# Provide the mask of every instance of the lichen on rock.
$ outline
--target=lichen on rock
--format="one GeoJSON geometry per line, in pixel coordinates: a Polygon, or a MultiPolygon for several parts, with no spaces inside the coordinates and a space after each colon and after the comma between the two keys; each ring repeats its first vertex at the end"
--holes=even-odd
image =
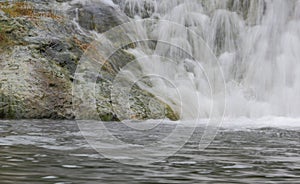
{"type": "MultiPolygon", "coordinates": [[[[93,34],[90,34],[90,30],[101,32],[106,31],[115,26],[127,20],[127,18],[115,14],[115,9],[106,5],[99,7],[73,5],[70,9],[58,15],[47,11],[42,11],[38,8],[40,3],[28,3],[28,10],[22,10],[26,4],[10,4],[11,10],[8,6],[0,12],[0,119],[18,119],[22,118],[31,119],[49,118],[50,119],[75,119],[74,108],[76,108],[72,94],[72,88],[77,67],[83,54],[87,51],[93,39],[93,34]],[[79,8],[79,17],[78,24],[73,21],[74,16],[72,13],[77,8],[79,8]],[[93,15],[93,20],[88,17],[93,15]],[[84,23],[88,19],[92,21],[84,23]],[[79,30],[78,26],[82,26],[79,30]]],[[[126,48],[120,48],[105,64],[99,72],[102,77],[96,81],[96,95],[93,97],[96,101],[97,113],[90,113],[89,107],[85,110],[86,115],[86,119],[100,119],[104,121],[117,121],[121,119],[115,111],[111,98],[111,91],[112,83],[119,70],[128,63],[135,59],[133,55],[126,51],[126,48]]],[[[133,112],[129,119],[154,119],[167,117],[172,120],[179,120],[178,115],[167,105],[148,92],[136,86],[132,91],[132,105],[130,109],[133,112]],[[155,110],[149,108],[149,102],[155,110]]],[[[87,87],[86,91],[92,90],[87,87]]],[[[121,106],[125,104],[117,104],[121,106]]]]}

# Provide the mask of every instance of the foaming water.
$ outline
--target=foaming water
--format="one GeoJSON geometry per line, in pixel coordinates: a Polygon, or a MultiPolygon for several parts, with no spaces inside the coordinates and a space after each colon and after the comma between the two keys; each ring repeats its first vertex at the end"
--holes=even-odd
{"type": "MultiPolygon", "coordinates": [[[[216,56],[221,66],[223,74],[217,73],[216,69],[212,66],[208,65],[208,61],[202,60],[197,62],[202,66],[197,65],[189,56],[205,56],[202,45],[197,44],[189,31],[177,27],[172,24],[161,22],[150,26],[139,27],[140,31],[146,33],[149,39],[163,40],[172,44],[157,43],[151,54],[172,58],[176,63],[168,68],[163,60],[155,66],[164,72],[163,76],[168,76],[169,82],[173,83],[181,93],[181,97],[188,101],[189,106],[183,106],[182,119],[193,119],[198,115],[202,118],[208,118],[211,113],[211,109],[213,105],[220,109],[223,102],[212,98],[212,95],[221,96],[224,92],[220,87],[220,79],[213,82],[207,80],[207,76],[211,78],[220,75],[224,75],[226,87],[226,117],[231,118],[243,117],[256,118],[267,116],[276,116],[299,117],[300,112],[300,76],[299,52],[300,48],[300,32],[299,1],[295,0],[290,1],[268,0],[241,1],[237,0],[216,1],[174,0],[169,1],[151,0],[144,1],[126,0],[119,4],[121,9],[128,15],[136,20],[147,18],[170,21],[185,27],[199,35],[216,56]],[[200,101],[195,100],[197,95],[200,101]],[[180,48],[174,48],[174,44],[180,48]],[[186,51],[183,55],[181,51],[186,51]],[[147,16],[142,14],[146,12],[147,16]]],[[[159,97],[175,109],[181,108],[180,100],[176,100],[172,94],[175,90],[169,87],[165,82],[153,83],[152,87],[147,90],[159,97]]],[[[140,58],[140,63],[146,63],[144,58],[148,58],[150,64],[149,54],[140,47],[130,51],[140,58]]],[[[143,72],[149,73],[149,64],[141,64],[143,72]]],[[[221,109],[218,114],[222,115],[221,109]]],[[[153,69],[152,73],[157,72],[153,69]]]]}

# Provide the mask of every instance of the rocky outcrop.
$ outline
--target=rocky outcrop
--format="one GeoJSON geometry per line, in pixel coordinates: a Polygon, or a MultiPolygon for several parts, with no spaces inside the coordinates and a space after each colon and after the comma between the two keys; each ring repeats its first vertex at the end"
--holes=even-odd
{"type": "Polygon", "coordinates": [[[94,2],[93,4],[81,5],[76,5],[75,7],[78,14],[78,21],[80,25],[81,26],[86,29],[90,30],[94,30],[100,33],[102,33],[106,31],[127,21],[129,20],[125,17],[120,15],[120,12],[108,5],[100,2],[94,2]]]}
{"type": "Polygon", "coordinates": [[[133,1],[117,0],[113,0],[113,2],[119,5],[124,13],[128,16],[128,17],[133,18],[136,16],[138,16],[142,18],[150,18],[155,11],[156,9],[156,3],[155,1],[137,0],[133,1]]]}
{"type": "MultiPolygon", "coordinates": [[[[114,8],[107,5],[102,5],[98,7],[88,5],[84,6],[76,4],[68,11],[61,14],[53,14],[53,12],[39,12],[36,4],[26,4],[26,10],[15,6],[22,6],[25,4],[20,4],[14,5],[4,11],[0,11],[0,119],[16,118],[37,119],[43,118],[60,119],[71,119],[75,118],[72,91],[72,84],[74,81],[74,73],[82,55],[93,40],[92,34],[89,34],[89,30],[104,32],[126,20],[126,17],[122,19],[114,13],[114,8]],[[77,24],[71,21],[74,17],[74,10],[78,11],[78,24],[82,27],[79,29],[77,24]]],[[[97,102],[97,114],[90,114],[86,112],[88,119],[96,119],[100,118],[106,121],[119,120],[118,116],[114,111],[110,93],[112,81],[122,66],[134,60],[134,56],[130,54],[124,49],[120,49],[106,64],[107,70],[101,71],[101,77],[97,82],[97,94],[95,98],[97,102]]],[[[133,119],[154,119],[167,117],[172,120],[176,120],[180,117],[167,105],[148,92],[143,90],[136,86],[132,91],[131,106],[132,116],[127,117],[133,119]],[[150,110],[149,103],[152,103],[150,110]],[[162,113],[160,109],[165,109],[162,113]]]]}
{"type": "MultiPolygon", "coordinates": [[[[81,53],[83,52],[78,45],[76,45],[72,37],[62,33],[52,32],[54,31],[49,29],[56,29],[52,26],[58,25],[63,20],[47,17],[31,18],[24,16],[12,17],[9,15],[2,15],[0,23],[2,39],[1,44],[0,64],[1,68],[0,81],[1,86],[0,90],[1,98],[0,114],[1,118],[73,118],[72,109],[71,82],[72,74],[76,67],[76,60],[78,61],[81,53]],[[59,36],[63,36],[63,40],[58,44],[53,45],[59,36]],[[59,57],[64,54],[67,57],[59,57]],[[54,53],[54,48],[57,51],[54,53]]],[[[59,29],[64,32],[63,27],[59,29]]]]}

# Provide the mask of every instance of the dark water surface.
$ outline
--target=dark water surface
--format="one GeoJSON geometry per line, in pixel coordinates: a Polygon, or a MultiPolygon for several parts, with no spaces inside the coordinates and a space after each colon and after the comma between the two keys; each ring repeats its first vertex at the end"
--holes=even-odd
{"type": "MultiPolygon", "coordinates": [[[[78,128],[76,122],[68,121],[34,121],[0,121],[0,184],[11,183],[15,184],[22,183],[91,183],[290,183],[300,183],[300,131],[295,129],[265,128],[237,130],[221,129],[212,144],[204,151],[198,151],[198,140],[201,133],[201,127],[196,132],[192,139],[176,154],[162,161],[147,165],[131,166],[118,163],[105,158],[92,149],[87,143],[78,128]]],[[[114,122],[114,133],[118,133],[118,125],[114,122]]],[[[166,125],[165,129],[173,130],[171,125],[166,125]]]]}

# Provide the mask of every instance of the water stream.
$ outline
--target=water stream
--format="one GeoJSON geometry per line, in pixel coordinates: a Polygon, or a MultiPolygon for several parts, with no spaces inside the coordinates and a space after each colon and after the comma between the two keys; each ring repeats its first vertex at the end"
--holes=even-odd
{"type": "MultiPolygon", "coordinates": [[[[300,68],[299,60],[300,54],[300,1],[294,0],[287,1],[277,0],[227,0],[223,1],[179,0],[166,1],[162,0],[126,0],[124,1],[116,1],[122,11],[136,21],[146,18],[158,20],[156,24],[136,28],[138,32],[146,34],[143,38],[162,40],[169,44],[158,42],[150,53],[141,47],[130,51],[138,57],[144,73],[153,73],[161,75],[168,79],[168,82],[161,80],[154,82],[147,90],[158,96],[176,109],[182,106],[183,110],[182,119],[195,118],[195,114],[203,118],[208,118],[213,104],[218,109],[222,109],[223,101],[211,98],[211,92],[215,95],[221,95],[226,92],[226,111],[225,116],[233,118],[240,117],[256,118],[267,116],[276,116],[299,117],[300,113],[300,68]],[[188,56],[203,56],[207,50],[197,43],[192,35],[194,33],[198,34],[212,51],[219,61],[222,71],[217,71],[207,60],[195,61],[188,56]],[[151,54],[170,58],[174,61],[173,65],[160,58],[151,58],[151,54]],[[172,83],[180,93],[183,99],[179,100],[174,94],[174,89],[166,83],[172,83]],[[221,75],[225,81],[226,91],[220,86],[221,75]],[[165,20],[178,24],[178,27],[161,21],[165,20]],[[195,98],[197,94],[199,98],[199,103],[195,98]],[[207,76],[211,78],[216,80],[207,80],[207,76]],[[189,31],[179,26],[186,27],[189,31]],[[182,51],[189,53],[184,55],[182,51]],[[185,104],[179,104],[183,100],[185,104]],[[197,61],[201,66],[196,65],[197,61]],[[151,64],[155,61],[155,66],[151,64]]],[[[138,75],[136,71],[131,71],[132,76],[138,75]]]]}

